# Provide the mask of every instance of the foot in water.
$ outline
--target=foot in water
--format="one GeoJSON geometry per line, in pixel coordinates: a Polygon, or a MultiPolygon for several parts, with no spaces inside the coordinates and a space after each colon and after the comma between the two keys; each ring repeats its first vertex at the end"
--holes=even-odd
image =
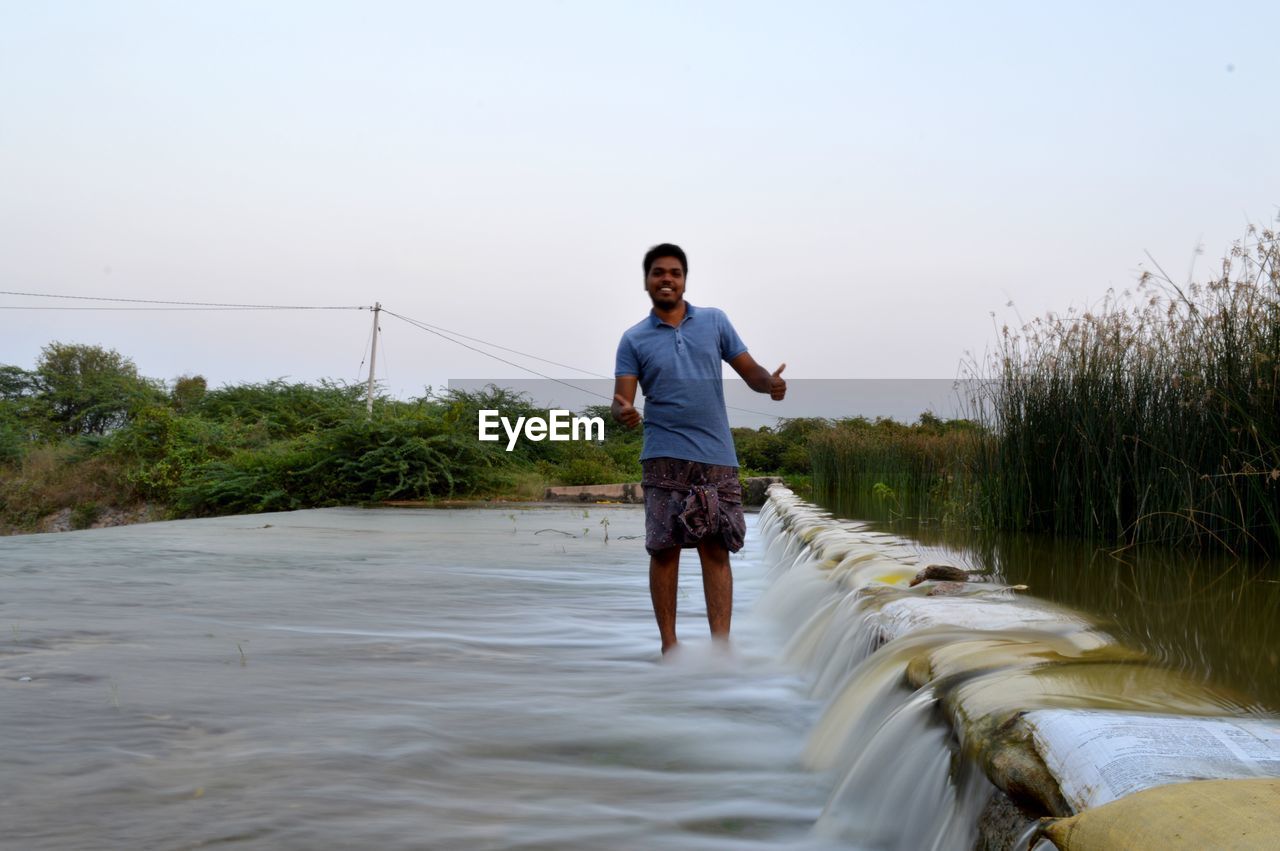
{"type": "Polygon", "coordinates": [[[705,642],[695,640],[692,644],[681,642],[665,647],[660,658],[655,661],[661,664],[683,669],[713,671],[723,671],[734,668],[743,661],[735,644],[728,641],[716,640],[705,642]]]}

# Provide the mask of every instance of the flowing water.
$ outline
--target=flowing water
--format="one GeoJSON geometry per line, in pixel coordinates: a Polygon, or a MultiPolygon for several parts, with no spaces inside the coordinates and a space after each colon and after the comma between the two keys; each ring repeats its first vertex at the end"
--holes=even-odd
{"type": "Polygon", "coordinates": [[[728,655],[709,646],[698,572],[688,553],[681,584],[680,623],[685,652],[662,664],[648,599],[641,512],[633,507],[580,509],[324,510],[175,522],[0,540],[0,846],[25,849],[250,847],[795,849],[849,847],[846,832],[815,829],[840,777],[805,765],[803,751],[820,709],[804,673],[782,662],[783,636],[752,608],[768,580],[755,528],[737,561],[735,642],[728,655]]]}
{"type": "Polygon", "coordinates": [[[1276,586],[1256,571],[1214,565],[1163,573],[1004,544],[996,549],[955,549],[943,540],[902,538],[792,502],[788,530],[774,505],[749,518],[748,546],[737,556],[734,642],[730,652],[709,645],[696,561],[687,553],[680,593],[681,654],[660,662],[648,599],[642,513],[635,507],[419,510],[338,509],[178,522],[0,540],[0,846],[18,848],[376,847],[403,848],[958,849],[972,847],[994,786],[973,760],[991,726],[1038,707],[1242,716],[1275,699],[1276,586]],[[957,599],[904,588],[920,565],[940,559],[994,572],[957,599]],[[1030,598],[1007,587],[1020,581],[1071,608],[1030,598]]]}

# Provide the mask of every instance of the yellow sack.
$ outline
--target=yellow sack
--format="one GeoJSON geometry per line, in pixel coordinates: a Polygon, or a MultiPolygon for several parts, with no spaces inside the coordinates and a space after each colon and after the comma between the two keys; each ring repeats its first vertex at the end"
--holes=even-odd
{"type": "Polygon", "coordinates": [[[1171,851],[1185,849],[1224,851],[1228,849],[1280,849],[1280,778],[1236,780],[1203,780],[1166,785],[1143,790],[1068,818],[1045,821],[1039,832],[1063,851],[1090,851],[1108,849],[1171,851]]]}

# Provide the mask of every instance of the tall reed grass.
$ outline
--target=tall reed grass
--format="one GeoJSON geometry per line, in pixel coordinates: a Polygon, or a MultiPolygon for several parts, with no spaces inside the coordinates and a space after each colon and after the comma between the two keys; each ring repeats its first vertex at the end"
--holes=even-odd
{"type": "Polygon", "coordinates": [[[1234,246],[1211,281],[1180,286],[1162,272],[1144,274],[1134,294],[1110,292],[1098,310],[1040,317],[1017,330],[1003,329],[995,362],[985,366],[999,379],[978,402],[981,414],[996,438],[973,463],[984,483],[981,508],[988,525],[1087,537],[1125,545],[1152,540],[1180,544],[1208,544],[1234,551],[1276,552],[1280,545],[1280,244],[1273,229],[1253,230],[1234,246]]]}
{"type": "Polygon", "coordinates": [[[1250,229],[1207,282],[1180,285],[1162,271],[1144,274],[1133,292],[1109,292],[1097,309],[1045,315],[1015,329],[1003,328],[993,357],[968,364],[975,429],[945,431],[926,420],[912,428],[834,428],[810,440],[816,492],[843,505],[879,496],[891,515],[941,519],[988,529],[1044,532],[1120,545],[1156,542],[1268,554],[1280,553],[1280,241],[1275,229],[1250,229]]]}
{"type": "Polygon", "coordinates": [[[986,454],[981,445],[989,439],[981,429],[966,421],[942,421],[925,414],[918,423],[908,426],[887,419],[871,423],[861,418],[838,421],[827,430],[810,435],[809,445],[815,492],[841,510],[861,516],[884,519],[908,519],[952,525],[972,523],[978,483],[974,478],[971,460],[986,454]]]}

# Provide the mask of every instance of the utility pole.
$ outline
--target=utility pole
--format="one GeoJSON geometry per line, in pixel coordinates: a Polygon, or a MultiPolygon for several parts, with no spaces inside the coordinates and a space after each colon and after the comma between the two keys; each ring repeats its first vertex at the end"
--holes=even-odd
{"type": "Polygon", "coordinates": [[[375,302],[373,309],[373,324],[369,374],[367,386],[367,414],[372,417],[376,359],[376,354],[378,341],[379,315],[381,308],[380,302],[375,302]]]}

